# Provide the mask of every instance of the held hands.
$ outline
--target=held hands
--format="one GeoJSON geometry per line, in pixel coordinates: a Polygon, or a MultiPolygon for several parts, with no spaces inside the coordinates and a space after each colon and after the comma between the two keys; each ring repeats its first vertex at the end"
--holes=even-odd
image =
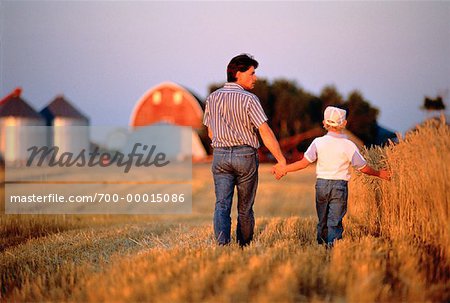
{"type": "Polygon", "coordinates": [[[282,163],[278,163],[272,167],[272,174],[276,176],[274,177],[278,180],[280,179],[287,174],[286,168],[286,164],[282,163]]]}

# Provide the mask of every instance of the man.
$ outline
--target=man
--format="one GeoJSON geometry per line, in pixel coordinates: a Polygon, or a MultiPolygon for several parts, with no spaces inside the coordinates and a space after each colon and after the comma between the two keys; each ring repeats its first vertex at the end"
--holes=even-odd
{"type": "Polygon", "coordinates": [[[233,58],[227,66],[227,83],[221,88],[210,94],[207,98],[204,119],[204,123],[207,127],[209,136],[212,140],[213,154],[212,172],[214,180],[216,200],[214,216],[214,231],[216,239],[220,245],[227,245],[230,241],[232,197],[236,186],[238,195],[237,241],[241,247],[246,245],[253,239],[254,221],[253,207],[258,183],[258,160],[257,149],[259,148],[258,131],[265,145],[280,164],[284,166],[286,162],[279,145],[271,129],[267,123],[267,118],[256,95],[249,92],[253,88],[257,78],[254,71],[258,66],[258,62],[245,53],[233,58]]]}

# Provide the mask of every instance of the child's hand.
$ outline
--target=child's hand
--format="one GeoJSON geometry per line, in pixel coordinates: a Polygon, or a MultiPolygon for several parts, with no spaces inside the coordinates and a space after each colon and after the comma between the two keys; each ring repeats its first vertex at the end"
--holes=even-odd
{"type": "Polygon", "coordinates": [[[368,175],[376,176],[382,179],[387,180],[389,181],[391,178],[391,172],[385,169],[377,170],[368,165],[366,165],[366,166],[359,170],[363,173],[364,173],[368,175]]]}
{"type": "Polygon", "coordinates": [[[278,180],[280,179],[287,174],[286,169],[286,165],[285,165],[278,163],[272,167],[272,174],[274,174],[276,179],[278,180]]]}
{"type": "Polygon", "coordinates": [[[385,180],[391,181],[389,180],[391,180],[391,176],[392,176],[391,172],[385,169],[381,169],[379,172],[379,177],[385,180]]]}

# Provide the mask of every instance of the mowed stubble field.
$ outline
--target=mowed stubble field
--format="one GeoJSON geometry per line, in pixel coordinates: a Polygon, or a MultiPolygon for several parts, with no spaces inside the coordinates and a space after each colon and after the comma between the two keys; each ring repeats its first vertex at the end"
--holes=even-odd
{"type": "MultiPolygon", "coordinates": [[[[416,301],[445,302],[450,299],[449,272],[448,182],[448,168],[442,168],[441,162],[449,160],[450,139],[448,125],[429,125],[390,148],[364,151],[369,160],[390,167],[394,173],[393,180],[389,183],[354,173],[350,186],[349,211],[344,223],[346,230],[343,238],[331,250],[315,244],[314,167],[288,176],[277,182],[270,173],[271,164],[260,165],[260,182],[255,208],[256,224],[254,241],[242,250],[235,244],[225,247],[215,246],[212,229],[212,217],[214,206],[214,195],[210,164],[195,164],[193,168],[193,213],[188,215],[1,215],[0,269],[1,301],[166,302],[329,302],[342,301],[355,302],[416,301]],[[427,142],[435,142],[434,152],[426,152],[432,159],[425,164],[417,160],[428,146],[427,142]],[[408,170],[414,170],[416,174],[407,174],[408,170]]],[[[236,212],[234,204],[233,213],[233,233],[235,229],[236,212]]]]}

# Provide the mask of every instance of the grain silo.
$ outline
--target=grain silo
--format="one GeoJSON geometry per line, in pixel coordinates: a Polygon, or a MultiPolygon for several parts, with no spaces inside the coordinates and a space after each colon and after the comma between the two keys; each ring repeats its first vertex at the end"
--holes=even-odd
{"type": "Polygon", "coordinates": [[[163,124],[192,127],[191,137],[187,140],[183,140],[184,134],[182,137],[179,146],[173,148],[180,148],[180,154],[188,153],[191,154],[194,160],[199,160],[206,157],[206,151],[199,137],[198,133],[202,128],[203,108],[202,110],[203,103],[193,94],[181,86],[171,82],[164,82],[148,90],[138,101],[134,108],[129,124],[133,127],[163,124]],[[192,150],[186,152],[187,144],[184,142],[192,142],[192,150]]]}
{"type": "Polygon", "coordinates": [[[29,105],[26,101],[21,98],[22,89],[18,88],[0,101],[0,153],[2,157],[7,165],[23,165],[26,161],[28,154],[27,149],[33,146],[42,146],[46,144],[45,119],[29,105]],[[30,127],[32,126],[42,126],[40,127],[30,127]]]}
{"type": "Polygon", "coordinates": [[[41,110],[40,114],[45,118],[47,126],[51,126],[51,130],[49,138],[49,145],[58,147],[60,152],[68,152],[79,153],[82,149],[89,150],[89,119],[77,109],[61,95],[55,98],[51,103],[41,110]]]}

